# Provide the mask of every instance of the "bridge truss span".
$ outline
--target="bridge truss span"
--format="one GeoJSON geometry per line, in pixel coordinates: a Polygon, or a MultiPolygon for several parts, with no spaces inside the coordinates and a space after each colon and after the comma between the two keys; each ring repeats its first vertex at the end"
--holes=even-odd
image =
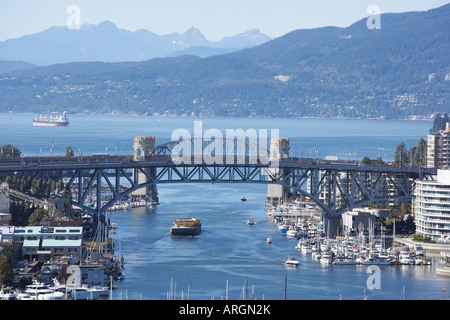
{"type": "Polygon", "coordinates": [[[173,150],[180,142],[171,142],[155,148],[151,154],[139,159],[128,156],[118,156],[77,159],[40,159],[32,164],[26,159],[22,159],[18,162],[0,163],[0,175],[3,180],[6,176],[29,177],[45,180],[63,181],[71,190],[72,204],[92,213],[102,214],[118,201],[124,200],[135,191],[160,184],[175,183],[251,183],[273,185],[280,185],[294,193],[301,194],[316,202],[325,213],[331,215],[338,215],[345,211],[373,202],[380,201],[412,199],[415,181],[419,179],[433,180],[436,168],[400,167],[392,165],[364,166],[357,162],[291,158],[286,153],[275,161],[261,161],[270,155],[267,149],[256,148],[258,155],[256,161],[249,152],[253,147],[250,143],[245,144],[243,159],[236,153],[223,155],[222,161],[213,153],[215,161],[211,162],[196,158],[196,154],[190,154],[191,160],[179,163],[173,160],[173,150]]]}

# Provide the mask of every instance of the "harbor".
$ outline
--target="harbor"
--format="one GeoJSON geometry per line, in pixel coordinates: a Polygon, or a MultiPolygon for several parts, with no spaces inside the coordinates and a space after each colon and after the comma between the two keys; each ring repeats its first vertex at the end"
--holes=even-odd
{"type": "MultiPolygon", "coordinates": [[[[143,293],[144,299],[210,299],[223,300],[227,296],[231,299],[242,299],[242,292],[245,281],[255,290],[254,299],[284,299],[284,276],[288,277],[287,299],[340,299],[363,299],[364,288],[369,299],[398,299],[406,280],[406,299],[446,299],[447,295],[441,290],[448,287],[450,279],[436,274],[436,269],[446,261],[440,259],[439,251],[420,251],[420,247],[409,246],[409,263],[404,259],[395,261],[389,258],[390,253],[398,259],[405,248],[400,242],[396,242],[396,256],[392,248],[392,236],[374,237],[369,243],[369,234],[346,236],[328,236],[316,228],[321,228],[320,216],[312,218],[312,212],[306,212],[304,217],[298,211],[296,219],[292,219],[292,214],[274,219],[256,199],[262,199],[257,194],[262,188],[253,187],[254,192],[248,195],[245,203],[239,201],[239,193],[224,185],[215,187],[237,201],[205,201],[201,210],[195,205],[195,200],[190,198],[194,193],[186,193],[182,199],[168,201],[150,214],[145,211],[129,211],[131,220],[140,224],[145,223],[153,233],[146,236],[131,234],[130,221],[123,221],[120,211],[113,213],[112,220],[118,223],[121,233],[129,245],[144,238],[151,244],[140,252],[127,247],[124,252],[133,252],[132,257],[127,260],[127,280],[118,284],[118,291],[126,289],[132,298],[130,288],[141,289],[136,281],[141,278],[141,270],[150,270],[159,276],[151,281],[153,289],[143,293]],[[202,233],[194,237],[171,237],[169,231],[170,223],[163,215],[174,217],[182,209],[202,219],[202,233]],[[367,268],[371,265],[379,265],[384,278],[384,290],[366,290],[367,268]],[[288,236],[280,232],[278,221],[302,222],[304,233],[313,237],[288,236]],[[411,292],[414,282],[426,280],[434,294],[425,298],[420,292],[411,292]],[[176,276],[176,270],[183,267],[186,276],[176,276]],[[156,257],[145,263],[145,252],[156,257]],[[248,225],[249,216],[253,218],[254,224],[248,225]],[[228,296],[224,291],[228,282],[228,296]],[[209,282],[201,281],[204,276],[209,282]],[[418,261],[423,257],[422,264],[418,261]],[[341,284],[340,290],[336,284],[341,284]]],[[[217,192],[208,185],[196,185],[194,189],[208,195],[217,192]]],[[[174,191],[167,188],[160,191],[162,195],[167,195],[174,191]]],[[[295,223],[295,228],[301,228],[299,223],[295,223]]],[[[135,291],[134,297],[140,297],[135,291]]]]}
{"type": "MultiPolygon", "coordinates": [[[[367,230],[362,228],[358,231],[352,228],[346,235],[327,236],[324,226],[323,217],[319,210],[314,211],[312,205],[299,202],[295,202],[275,207],[266,208],[266,214],[278,228],[280,234],[299,240],[294,248],[303,255],[310,254],[314,259],[324,263],[336,265],[415,265],[424,266],[431,265],[431,259],[425,257],[424,245],[413,241],[408,241],[393,235],[383,234],[383,229],[377,237],[373,226],[367,230]]],[[[431,251],[444,251],[448,246],[442,245],[431,249],[431,251]]],[[[425,245],[430,251],[430,246],[425,245]]]]}
{"type": "MultiPolygon", "coordinates": [[[[347,223],[336,229],[337,221],[324,219],[313,203],[304,199],[289,199],[284,206],[265,207],[270,194],[266,184],[211,183],[169,184],[158,184],[158,205],[140,202],[140,205],[132,205],[132,199],[121,199],[125,203],[117,203],[117,207],[105,213],[106,228],[90,227],[92,239],[106,235],[112,240],[90,240],[86,243],[89,255],[74,264],[94,266],[103,263],[114,263],[123,272],[109,275],[103,271],[101,287],[107,287],[108,295],[98,299],[131,300],[188,299],[238,299],[243,296],[242,289],[245,283],[254,290],[254,300],[272,299],[280,300],[285,298],[285,279],[287,278],[286,299],[316,299],[320,300],[351,299],[363,299],[365,290],[370,300],[398,299],[404,286],[406,290],[406,299],[448,299],[448,294],[441,290],[450,287],[449,279],[436,273],[445,261],[440,259],[440,251],[428,251],[428,243],[423,243],[425,261],[430,259],[430,264],[401,264],[379,265],[382,273],[382,290],[368,290],[367,283],[369,265],[345,260],[345,254],[349,255],[348,244],[357,242],[359,250],[370,252],[378,244],[370,240],[383,240],[380,245],[387,251],[392,245],[392,236],[384,229],[382,237],[375,224],[354,232],[347,230],[347,223]],[[201,220],[202,226],[200,235],[184,237],[171,236],[170,229],[179,217],[194,217],[201,220]],[[297,249],[300,240],[316,245],[325,259],[313,258],[313,246],[297,249]],[[293,222],[289,235],[280,233],[278,225],[282,220],[293,222]],[[287,267],[285,263],[290,256],[298,261],[297,267],[287,267]],[[335,259],[327,263],[327,256],[334,254],[335,259]],[[309,237],[299,237],[300,230],[309,237]],[[108,251],[113,243],[114,253],[108,251]],[[326,244],[330,246],[330,251],[326,252],[326,244]]],[[[127,154],[132,153],[123,146],[130,145],[130,136],[137,136],[148,129],[149,120],[161,136],[170,136],[170,126],[165,122],[176,121],[172,126],[190,126],[192,121],[188,119],[162,119],[160,123],[152,118],[107,118],[110,122],[74,115],[71,119],[71,125],[61,131],[61,137],[55,140],[55,148],[65,150],[67,144],[83,144],[78,150],[92,154],[104,149],[115,150],[114,143],[119,143],[117,150],[127,154]],[[123,132],[111,141],[93,141],[92,137],[109,129],[95,126],[99,123],[112,123],[123,132]],[[82,134],[75,140],[71,140],[75,130],[82,134]]],[[[370,154],[369,145],[395,145],[399,138],[373,136],[373,124],[369,121],[344,122],[347,136],[358,132],[351,142],[361,154],[370,154]]],[[[341,140],[324,137],[303,139],[296,136],[297,124],[286,135],[293,136],[291,149],[301,154],[299,150],[314,150],[314,145],[319,145],[323,153],[338,154],[346,148],[341,140]]],[[[416,138],[419,123],[405,121],[392,123],[387,121],[381,124],[403,128],[402,137],[416,138]]],[[[40,150],[31,138],[10,141],[38,157],[40,150]]],[[[322,120],[317,122],[327,128],[341,126],[341,121],[322,120]]],[[[30,126],[29,116],[12,115],[17,123],[30,126]]],[[[400,253],[403,246],[400,240],[408,240],[403,233],[397,233],[396,249],[400,253]]],[[[24,133],[44,139],[32,126],[24,133]]],[[[99,204],[93,193],[86,193],[86,200],[99,204]]],[[[219,119],[213,119],[209,126],[223,127],[219,119]]],[[[237,125],[248,126],[247,121],[237,120],[237,125]]],[[[99,188],[112,189],[109,185],[100,184],[99,188]]],[[[48,278],[45,285],[52,286],[52,278],[48,278]]],[[[408,244],[411,253],[415,255],[414,246],[408,244]]],[[[427,122],[421,130],[426,131],[430,128],[427,122]]],[[[90,267],[83,267],[79,269],[84,274],[90,267]]],[[[87,219],[95,219],[90,215],[82,215],[87,219]]],[[[31,271],[31,279],[39,273],[31,271]]],[[[95,178],[89,183],[95,186],[95,178]]],[[[78,191],[75,183],[73,193],[78,191]]],[[[45,280],[39,275],[39,282],[45,280]]],[[[67,279],[60,279],[61,284],[67,279]]]]}

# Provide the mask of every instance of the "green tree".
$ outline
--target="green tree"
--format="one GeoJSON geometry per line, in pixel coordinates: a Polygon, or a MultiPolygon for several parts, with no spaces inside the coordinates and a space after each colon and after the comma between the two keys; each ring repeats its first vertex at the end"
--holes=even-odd
{"type": "Polygon", "coordinates": [[[17,254],[15,246],[12,243],[8,242],[1,242],[0,244],[0,248],[1,254],[5,256],[7,258],[8,262],[11,266],[14,266],[16,264],[17,260],[17,254]]]}
{"type": "Polygon", "coordinates": [[[408,152],[405,144],[403,143],[405,142],[402,142],[398,145],[397,146],[395,152],[395,156],[394,163],[399,164],[406,164],[408,160],[408,152]]]}
{"type": "Polygon", "coordinates": [[[66,149],[66,151],[65,156],[68,157],[74,157],[74,154],[72,149],[69,145],[66,149]]]}
{"type": "Polygon", "coordinates": [[[57,186],[55,181],[52,181],[50,188],[50,192],[54,193],[56,189],[57,186]]]}
{"type": "Polygon", "coordinates": [[[42,220],[43,222],[47,217],[48,213],[45,209],[41,208],[37,208],[30,216],[28,220],[28,226],[39,226],[42,220]]]}
{"type": "Polygon", "coordinates": [[[10,283],[14,280],[14,273],[12,267],[5,256],[0,254],[0,282],[9,284],[10,283]]]}
{"type": "Polygon", "coordinates": [[[411,163],[417,165],[425,165],[427,160],[427,145],[426,141],[422,138],[421,137],[416,148],[413,155],[411,163]]]}
{"type": "Polygon", "coordinates": [[[368,158],[367,156],[363,158],[361,162],[363,164],[371,164],[371,162],[370,158],[368,158]]]}
{"type": "Polygon", "coordinates": [[[20,157],[21,153],[18,149],[10,144],[8,144],[0,147],[0,157],[20,157]]]}

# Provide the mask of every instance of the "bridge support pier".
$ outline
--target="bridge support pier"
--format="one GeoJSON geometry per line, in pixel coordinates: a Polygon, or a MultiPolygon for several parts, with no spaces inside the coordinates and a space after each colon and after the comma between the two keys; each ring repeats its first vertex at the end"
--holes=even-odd
{"type": "MultiPolygon", "coordinates": [[[[142,136],[134,138],[134,161],[138,161],[137,162],[146,160],[155,150],[155,137],[151,136],[142,136]]],[[[133,200],[146,199],[154,203],[159,203],[157,188],[156,184],[155,184],[134,191],[131,195],[133,200]]],[[[143,173],[136,170],[135,169],[134,173],[137,177],[139,183],[144,183],[149,182],[149,178],[143,173]]],[[[146,173],[151,177],[155,177],[156,173],[156,168],[145,168],[146,173]]]]}
{"type": "MultiPolygon", "coordinates": [[[[285,138],[270,138],[270,159],[271,163],[279,163],[282,158],[289,158],[289,139],[285,138]]],[[[277,206],[281,204],[286,202],[289,197],[289,188],[286,187],[279,184],[269,184],[268,186],[266,206],[277,206]]],[[[270,171],[276,175],[283,175],[283,170],[278,168],[271,168],[270,171]]],[[[289,178],[285,181],[285,184],[290,185],[289,178]]]]}

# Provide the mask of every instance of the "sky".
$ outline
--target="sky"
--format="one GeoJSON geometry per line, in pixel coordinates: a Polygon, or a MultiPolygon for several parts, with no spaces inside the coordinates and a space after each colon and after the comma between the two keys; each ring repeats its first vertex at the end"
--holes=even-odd
{"type": "Polygon", "coordinates": [[[257,29],[269,36],[275,38],[297,29],[307,29],[328,26],[346,27],[359,20],[369,16],[368,7],[377,6],[381,13],[417,11],[424,11],[450,3],[450,0],[287,0],[88,0],[0,0],[0,42],[45,30],[53,26],[65,26],[74,13],[67,10],[71,6],[76,6],[79,10],[79,20],[81,24],[87,23],[96,24],[108,20],[114,23],[120,28],[131,31],[146,29],[160,35],[175,33],[182,33],[192,27],[197,27],[208,40],[214,41],[252,29],[257,29]]]}

